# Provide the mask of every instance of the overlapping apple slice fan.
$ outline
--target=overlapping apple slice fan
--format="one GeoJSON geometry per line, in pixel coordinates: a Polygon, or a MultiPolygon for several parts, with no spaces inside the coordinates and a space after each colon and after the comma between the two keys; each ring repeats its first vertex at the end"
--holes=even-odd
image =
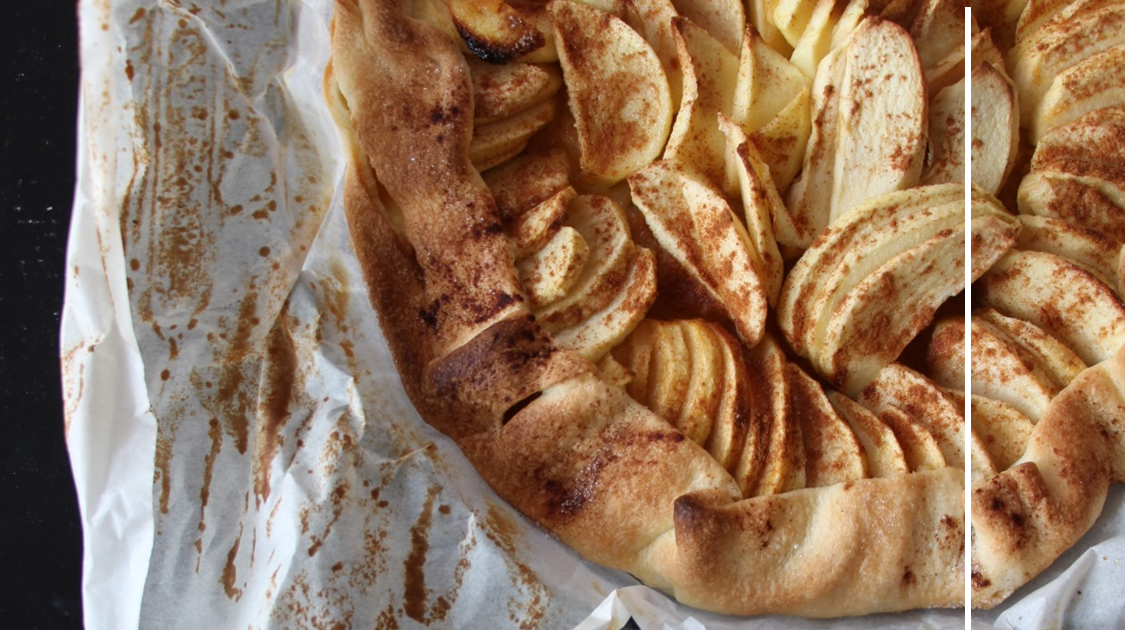
{"type": "MultiPolygon", "coordinates": [[[[1068,4],[1033,0],[1009,22],[985,12],[996,40],[1009,49],[1006,60],[994,45],[984,49],[988,75],[1004,74],[1005,81],[981,97],[1004,108],[998,120],[1017,119],[1024,127],[1030,172],[1014,174],[1010,186],[1020,223],[1019,242],[986,271],[973,290],[971,394],[973,432],[980,436],[989,460],[979,468],[1000,471],[975,481],[972,492],[972,578],[974,607],[993,607],[1048,566],[1091,527],[1101,511],[1110,482],[1125,481],[1125,318],[1122,244],[1125,240],[1125,101],[1125,77],[1120,70],[1125,54],[1125,3],[1082,0],[1068,4]]],[[[974,157],[973,172],[999,173],[1005,163],[998,153],[974,157]]],[[[934,371],[938,382],[963,382],[963,363],[954,361],[934,371]]],[[[934,336],[964,340],[963,323],[951,322],[934,336]]]]}
{"type": "MultiPolygon", "coordinates": [[[[937,1],[925,3],[904,29],[888,21],[864,18],[874,7],[851,1],[841,13],[832,2],[805,3],[805,10],[777,9],[788,20],[757,25],[776,39],[771,46],[757,29],[730,30],[740,20],[711,20],[711,30],[677,14],[672,2],[641,2],[618,18],[581,3],[553,3],[550,15],[571,111],[553,104],[563,83],[555,66],[518,63],[492,66],[469,57],[478,107],[472,157],[496,199],[515,247],[522,282],[538,320],[563,345],[597,361],[603,378],[618,385],[704,447],[731,473],[746,497],[963,464],[965,443],[973,445],[981,476],[993,473],[978,441],[965,438],[961,381],[938,382],[894,359],[929,323],[940,305],[963,289],[965,231],[962,151],[964,104],[963,15],[959,7],[937,1]],[[826,388],[789,356],[766,322],[771,308],[788,346],[838,392],[826,388]],[[644,141],[621,148],[620,111],[629,111],[644,141]],[[604,95],[616,71],[630,81],[617,97],[604,95]],[[797,260],[785,279],[783,254],[797,260]],[[925,95],[937,94],[930,110],[925,95]],[[928,135],[934,147],[926,160],[928,135]]],[[[1014,244],[1019,225],[982,191],[973,202],[974,279],[1014,244]]],[[[454,3],[450,6],[460,35],[471,42],[497,42],[489,21],[454,3]]],[[[950,357],[952,328],[945,324],[933,357],[950,357]]],[[[1008,169],[1015,154],[1002,145],[1008,169]]]]}

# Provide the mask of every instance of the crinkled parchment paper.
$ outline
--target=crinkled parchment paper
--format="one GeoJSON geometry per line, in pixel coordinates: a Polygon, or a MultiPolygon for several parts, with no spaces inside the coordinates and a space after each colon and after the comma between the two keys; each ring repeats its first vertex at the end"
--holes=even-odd
{"type": "Polygon", "coordinates": [[[779,618],[733,620],[686,609],[619,573],[589,565],[526,521],[488,490],[451,443],[422,422],[405,397],[366,296],[337,197],[343,163],[334,126],[322,100],[322,76],[328,53],[331,0],[82,0],[80,7],[82,77],[79,178],[68,253],[68,281],[62,335],[68,445],[81,507],[85,535],[84,602],[87,628],[357,628],[466,627],[618,628],[631,615],[644,628],[951,628],[963,626],[963,611],[924,611],[831,623],[779,618]]]}

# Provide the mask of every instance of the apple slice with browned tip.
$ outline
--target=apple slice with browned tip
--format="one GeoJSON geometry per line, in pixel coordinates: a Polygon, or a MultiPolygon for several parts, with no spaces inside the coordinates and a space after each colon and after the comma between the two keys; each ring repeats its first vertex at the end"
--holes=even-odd
{"type": "Polygon", "coordinates": [[[557,59],[553,37],[543,4],[518,0],[448,0],[448,10],[453,23],[467,47],[479,58],[494,64],[502,64],[517,59],[539,62],[549,62],[557,59]]]}
{"type": "Polygon", "coordinates": [[[555,31],[564,78],[567,85],[569,107],[576,121],[582,173],[599,183],[613,184],[660,156],[671,127],[673,114],[670,88],[659,58],[643,37],[618,17],[583,4],[566,0],[554,0],[549,6],[555,31]]]}

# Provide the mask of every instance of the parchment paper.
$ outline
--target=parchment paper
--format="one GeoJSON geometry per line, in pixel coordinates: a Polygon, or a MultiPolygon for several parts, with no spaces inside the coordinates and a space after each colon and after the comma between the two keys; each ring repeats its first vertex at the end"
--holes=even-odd
{"type": "MultiPolygon", "coordinates": [[[[784,618],[730,619],[682,607],[620,573],[589,565],[522,518],[483,485],[453,444],[423,423],[405,397],[366,296],[338,200],[343,156],[321,93],[331,0],[85,0],[79,4],[82,70],[79,176],[68,254],[68,284],[61,331],[68,442],[84,525],[85,559],[83,582],[86,626],[92,630],[136,628],[618,628],[631,616],[647,628],[962,628],[964,611],[924,611],[833,622],[784,618]]],[[[1085,564],[1114,565],[1123,544],[1117,538],[1085,564]]],[[[1096,599],[1091,586],[1070,607],[1096,599]]],[[[1100,572],[1082,568],[1088,584],[1100,572]]]]}

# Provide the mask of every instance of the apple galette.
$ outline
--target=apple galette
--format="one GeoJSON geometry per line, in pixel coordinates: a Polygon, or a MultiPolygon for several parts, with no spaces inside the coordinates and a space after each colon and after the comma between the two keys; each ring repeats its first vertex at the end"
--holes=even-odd
{"type": "MultiPolygon", "coordinates": [[[[1088,530],[1100,514],[1110,483],[1125,481],[1125,308],[1122,302],[1122,247],[1125,237],[1125,77],[1125,2],[1027,0],[979,3],[974,10],[994,37],[981,65],[992,78],[980,101],[997,112],[978,121],[998,145],[973,153],[973,173],[984,172],[1013,212],[1018,211],[1019,231],[1016,245],[992,263],[974,287],[971,325],[971,384],[972,430],[984,446],[982,467],[998,470],[974,482],[971,493],[973,606],[991,608],[1046,568],[1088,530]],[[1003,189],[993,176],[1010,170],[1020,164],[1003,189]],[[1016,133],[1006,127],[1011,119],[1017,120],[1016,133]],[[1015,159],[1022,138],[1024,157],[1015,159]]],[[[964,378],[963,365],[956,360],[936,369],[958,383],[964,378]]],[[[949,330],[950,342],[964,344],[964,331],[949,330]]]]}
{"type": "MultiPolygon", "coordinates": [[[[1010,253],[1026,230],[993,196],[1006,172],[988,174],[972,192],[971,217],[963,175],[964,6],[946,1],[840,1],[506,0],[337,0],[326,90],[350,153],[344,202],[354,247],[404,384],[424,419],[453,439],[497,494],[589,560],[628,572],[690,605],[733,614],[786,613],[820,617],[963,605],[965,568],[964,461],[970,448],[977,477],[992,479],[1004,459],[966,427],[956,357],[964,355],[964,281],[981,276],[998,288],[1022,262],[1010,253]]],[[[982,156],[1002,155],[1010,171],[1015,124],[982,137],[982,156]]],[[[996,69],[979,72],[980,79],[1014,101],[1007,78],[996,69]]],[[[1009,326],[997,306],[993,327],[1009,326]]],[[[996,115],[1016,118],[1002,101],[996,115]]]]}

